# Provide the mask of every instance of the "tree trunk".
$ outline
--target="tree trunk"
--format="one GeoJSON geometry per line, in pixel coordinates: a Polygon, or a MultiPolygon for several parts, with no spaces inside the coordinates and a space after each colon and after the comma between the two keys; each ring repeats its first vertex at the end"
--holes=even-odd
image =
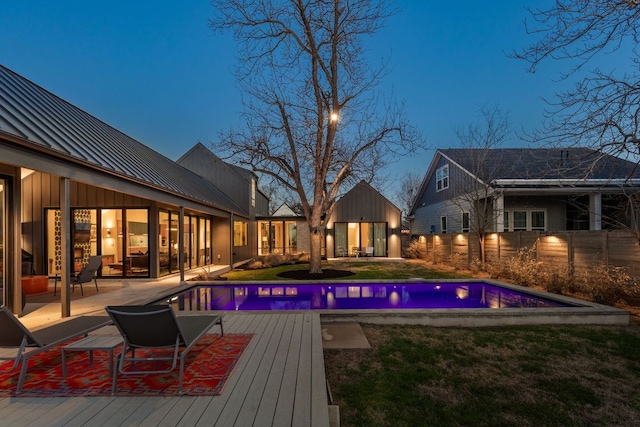
{"type": "Polygon", "coordinates": [[[311,242],[310,251],[310,258],[309,273],[314,274],[321,274],[322,272],[321,262],[322,256],[321,250],[322,246],[322,233],[318,229],[314,227],[310,227],[310,238],[311,242]]]}

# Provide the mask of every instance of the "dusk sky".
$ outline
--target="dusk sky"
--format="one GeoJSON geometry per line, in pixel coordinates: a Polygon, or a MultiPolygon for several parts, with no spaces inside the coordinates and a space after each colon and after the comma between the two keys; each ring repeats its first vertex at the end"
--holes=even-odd
{"type": "MultiPolygon", "coordinates": [[[[206,23],[213,9],[207,0],[172,1],[116,0],[105,2],[62,0],[4,1],[0,15],[0,63],[139,141],[175,160],[198,141],[208,144],[217,140],[220,132],[239,125],[240,96],[231,71],[235,61],[236,47],[230,35],[215,36],[206,23]]],[[[397,2],[400,9],[378,36],[367,41],[372,62],[388,56],[392,68],[383,85],[384,91],[405,102],[410,120],[424,135],[432,148],[457,146],[454,128],[476,121],[480,105],[497,105],[509,115],[513,131],[537,127],[543,118],[544,103],[540,97],[550,97],[562,87],[557,81],[559,64],[545,63],[534,75],[526,72],[526,63],[506,57],[507,53],[533,42],[525,33],[523,20],[528,16],[522,1],[446,1],[406,0],[397,2]]],[[[387,171],[390,177],[400,178],[405,172],[425,173],[433,154],[432,150],[397,163],[387,171]]],[[[522,146],[515,134],[508,146],[522,146]]],[[[392,189],[380,189],[390,198],[392,189]]]]}

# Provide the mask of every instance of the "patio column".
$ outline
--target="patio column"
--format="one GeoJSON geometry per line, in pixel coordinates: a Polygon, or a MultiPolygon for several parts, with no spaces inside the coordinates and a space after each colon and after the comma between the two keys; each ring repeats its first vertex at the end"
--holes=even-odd
{"type": "Polygon", "coordinates": [[[185,284],[185,273],[184,269],[185,257],[185,251],[184,228],[184,207],[180,205],[179,212],[179,223],[178,230],[179,234],[178,239],[179,250],[178,255],[178,259],[180,275],[180,284],[185,284]]]}
{"type": "Polygon", "coordinates": [[[589,230],[602,230],[602,210],[601,193],[589,194],[589,230]]]}
{"type": "Polygon", "coordinates": [[[493,197],[493,202],[495,225],[495,231],[501,233],[499,232],[504,232],[504,197],[503,193],[493,197]]]}
{"type": "Polygon", "coordinates": [[[71,254],[70,207],[70,179],[66,177],[60,177],[59,194],[61,233],[61,268],[60,275],[61,305],[61,316],[64,318],[70,316],[71,294],[70,290],[71,272],[70,266],[71,254]]]}
{"type": "Polygon", "coordinates": [[[14,314],[18,314],[22,312],[22,297],[21,274],[22,270],[21,253],[22,248],[21,241],[22,202],[21,179],[20,168],[18,167],[12,179],[7,181],[12,189],[5,189],[10,198],[7,208],[7,216],[8,221],[4,222],[9,226],[5,237],[7,246],[6,256],[6,260],[12,264],[12,267],[7,266],[4,270],[4,285],[7,289],[4,296],[8,299],[3,303],[8,306],[14,314]]]}

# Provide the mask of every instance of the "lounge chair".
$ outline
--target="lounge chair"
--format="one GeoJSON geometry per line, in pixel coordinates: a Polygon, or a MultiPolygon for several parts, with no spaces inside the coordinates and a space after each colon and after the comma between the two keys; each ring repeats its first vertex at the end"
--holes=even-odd
{"type": "Polygon", "coordinates": [[[171,306],[159,305],[131,305],[127,306],[107,306],[105,309],[117,327],[124,339],[122,350],[117,359],[113,374],[112,395],[117,391],[117,375],[163,373],[172,372],[180,358],[178,393],[182,392],[184,366],[185,358],[194,345],[216,324],[220,325],[220,332],[223,337],[222,316],[209,315],[189,316],[191,315],[177,317],[171,306]],[[160,370],[136,370],[135,365],[139,361],[171,361],[171,368],[160,370]],[[134,353],[136,349],[147,350],[158,350],[158,355],[153,357],[151,352],[145,351],[144,357],[136,358],[134,353]],[[168,356],[167,349],[173,349],[172,355],[168,356]],[[127,363],[129,368],[125,369],[127,363]]]}
{"type": "Polygon", "coordinates": [[[87,334],[111,323],[108,316],[80,316],[49,327],[34,331],[29,331],[14,315],[6,306],[2,305],[0,309],[0,360],[14,360],[13,366],[0,372],[6,373],[12,371],[22,364],[16,393],[20,393],[23,387],[30,357],[67,341],[87,334]]]}
{"type": "Polygon", "coordinates": [[[344,247],[340,246],[337,249],[337,255],[343,257],[344,257],[348,256],[348,252],[344,247]]]}
{"type": "MultiPolygon", "coordinates": [[[[75,291],[75,285],[78,284],[81,290],[81,295],[83,295],[83,283],[87,283],[93,280],[95,284],[96,290],[98,293],[98,287],[96,275],[98,270],[102,267],[102,255],[97,255],[95,256],[91,256],[87,265],[83,266],[81,270],[74,276],[71,277],[72,291],[75,291]]],[[[57,274],[54,283],[54,297],[57,291],[58,276],[57,274]]]]}

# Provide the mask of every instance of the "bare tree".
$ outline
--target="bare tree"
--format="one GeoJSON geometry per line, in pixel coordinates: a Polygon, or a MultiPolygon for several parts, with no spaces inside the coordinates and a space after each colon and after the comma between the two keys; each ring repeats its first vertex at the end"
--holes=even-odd
{"type": "Polygon", "coordinates": [[[248,2],[239,0],[212,0],[214,16],[209,23],[214,30],[232,32],[239,47],[239,64],[236,74],[244,96],[243,129],[230,132],[223,137],[223,146],[235,160],[260,174],[273,177],[286,189],[297,194],[310,229],[311,241],[310,273],[321,273],[321,246],[325,228],[343,183],[355,183],[362,179],[370,181],[377,171],[399,156],[420,148],[422,140],[406,120],[403,107],[390,99],[385,101],[376,90],[385,74],[385,62],[377,67],[365,62],[363,41],[376,34],[394,12],[386,0],[257,0],[248,2]]]}
{"type": "Polygon", "coordinates": [[[478,238],[478,248],[482,264],[485,264],[485,238],[488,231],[495,225],[493,220],[495,216],[493,200],[495,193],[492,183],[505,168],[497,154],[493,150],[502,146],[511,133],[508,115],[500,110],[498,106],[492,107],[482,106],[479,111],[480,121],[471,123],[457,129],[456,132],[461,148],[459,156],[467,173],[455,180],[451,181],[454,187],[449,202],[460,209],[462,217],[462,228],[467,230],[478,238]]]}
{"type": "Polygon", "coordinates": [[[396,197],[397,202],[403,213],[403,221],[406,222],[406,218],[411,210],[414,201],[420,189],[422,181],[422,177],[418,174],[414,172],[407,172],[400,180],[400,187],[396,197]]]}
{"type": "Polygon", "coordinates": [[[567,70],[561,77],[562,81],[570,83],[572,78],[576,78],[573,88],[557,93],[557,99],[548,101],[547,119],[543,127],[530,135],[535,142],[547,142],[565,146],[574,145],[585,146],[616,155],[629,155],[636,159],[640,151],[640,56],[637,48],[640,32],[640,9],[638,0],[557,0],[547,9],[529,9],[533,21],[527,23],[527,32],[537,38],[531,45],[512,56],[530,62],[529,71],[534,72],[542,62],[552,60],[563,60],[567,62],[567,70]],[[630,69],[619,71],[604,71],[596,67],[583,78],[585,66],[597,57],[607,54],[607,61],[621,57],[630,69]]]}

